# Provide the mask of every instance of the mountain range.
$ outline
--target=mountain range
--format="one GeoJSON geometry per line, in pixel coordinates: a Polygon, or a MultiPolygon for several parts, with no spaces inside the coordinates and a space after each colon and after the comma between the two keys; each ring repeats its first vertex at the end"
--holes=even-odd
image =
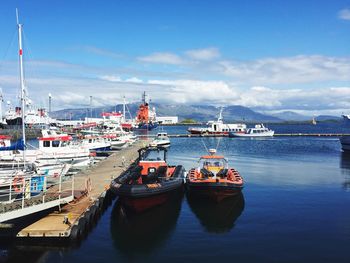
{"type": "MultiPolygon", "coordinates": [[[[303,115],[290,111],[286,111],[273,114],[262,114],[247,107],[236,105],[232,105],[224,108],[223,113],[224,122],[274,122],[297,121],[311,121],[312,116],[303,115]]],[[[157,116],[178,116],[180,121],[187,119],[192,119],[199,122],[205,122],[216,119],[221,108],[208,105],[195,105],[173,104],[162,104],[154,103],[150,106],[156,108],[157,116]]],[[[91,109],[89,108],[84,108],[66,109],[52,112],[51,115],[53,118],[64,119],[83,119],[86,117],[100,117],[102,112],[121,111],[124,105],[120,104],[115,106],[97,107],[91,109]]],[[[128,113],[127,118],[130,112],[132,117],[135,117],[139,106],[137,103],[132,103],[127,105],[128,113]]],[[[316,121],[335,120],[340,120],[340,117],[330,116],[317,116],[316,121]]]]}

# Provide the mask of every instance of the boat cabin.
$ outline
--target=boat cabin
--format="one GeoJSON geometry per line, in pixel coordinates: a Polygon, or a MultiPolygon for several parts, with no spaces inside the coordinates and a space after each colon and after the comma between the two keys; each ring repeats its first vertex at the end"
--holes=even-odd
{"type": "Polygon", "coordinates": [[[64,147],[68,146],[71,141],[73,140],[72,136],[65,134],[58,134],[56,131],[52,130],[42,130],[42,134],[43,136],[38,138],[39,142],[39,149],[46,149],[64,147]]]}
{"type": "Polygon", "coordinates": [[[168,138],[168,134],[165,132],[160,132],[158,133],[157,134],[157,139],[159,139],[168,138]]]}
{"type": "Polygon", "coordinates": [[[167,166],[166,159],[167,151],[165,148],[161,147],[146,147],[148,148],[143,148],[139,150],[139,166],[142,167],[141,174],[142,175],[147,175],[151,173],[155,173],[158,168],[162,166],[167,166]]]}
{"type": "Polygon", "coordinates": [[[256,134],[269,132],[269,129],[265,127],[263,126],[265,125],[259,124],[257,126],[256,124],[254,128],[250,128],[247,130],[247,134],[256,134]]]}
{"type": "Polygon", "coordinates": [[[225,156],[211,155],[205,155],[207,156],[202,156],[199,161],[199,168],[202,172],[204,171],[208,171],[214,174],[215,176],[220,170],[227,169],[228,169],[228,161],[223,157],[225,156]]]}

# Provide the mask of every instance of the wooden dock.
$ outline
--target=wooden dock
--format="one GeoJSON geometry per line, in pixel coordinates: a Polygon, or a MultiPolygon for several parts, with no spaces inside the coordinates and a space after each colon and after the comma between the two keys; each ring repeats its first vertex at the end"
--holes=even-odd
{"type": "Polygon", "coordinates": [[[138,149],[146,145],[146,141],[140,140],[131,146],[118,152],[114,153],[94,166],[75,175],[74,185],[74,201],[64,206],[60,210],[51,213],[23,229],[17,234],[17,238],[24,239],[40,239],[45,238],[71,240],[79,239],[86,231],[89,227],[95,223],[107,202],[111,200],[110,192],[108,191],[111,180],[121,174],[138,156],[138,149]]]}

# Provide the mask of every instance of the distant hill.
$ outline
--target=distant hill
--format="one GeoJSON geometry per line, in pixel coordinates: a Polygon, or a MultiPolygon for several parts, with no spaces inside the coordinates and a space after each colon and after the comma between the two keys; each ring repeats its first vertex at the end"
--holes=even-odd
{"type": "MultiPolygon", "coordinates": [[[[172,104],[151,104],[151,107],[156,107],[157,116],[178,116],[180,121],[187,119],[193,119],[199,122],[205,122],[217,119],[220,110],[218,107],[205,105],[194,105],[172,104]]],[[[280,118],[256,112],[246,107],[240,106],[228,106],[224,108],[223,117],[226,122],[236,121],[243,122],[279,122],[283,120],[280,118]]],[[[83,119],[90,116],[90,109],[86,108],[81,108],[77,109],[66,109],[53,112],[51,114],[52,118],[65,119],[83,119]]],[[[92,108],[92,117],[99,117],[103,111],[122,111],[122,105],[118,105],[114,106],[92,108]]],[[[133,117],[135,117],[139,104],[133,103],[128,105],[128,109],[133,117]]]]}
{"type": "MultiPolygon", "coordinates": [[[[273,122],[296,121],[311,121],[312,117],[303,115],[290,111],[285,111],[269,115],[257,112],[247,107],[236,105],[224,107],[223,116],[225,122],[273,122]]],[[[217,119],[220,108],[208,105],[195,105],[173,104],[164,104],[152,103],[151,106],[156,108],[157,116],[178,116],[180,121],[187,119],[192,119],[199,122],[205,122],[217,119]]],[[[88,116],[90,116],[90,109],[86,108],[80,108],[78,109],[67,109],[56,111],[51,113],[51,117],[62,119],[83,119],[88,116]]],[[[122,111],[123,106],[120,104],[115,106],[97,107],[92,109],[92,117],[100,117],[103,111],[122,111]]],[[[340,117],[322,115],[315,118],[318,121],[330,120],[337,121],[341,119],[340,117]]],[[[135,117],[139,104],[137,103],[131,103],[127,107],[133,117],[135,117]]]]}
{"type": "Polygon", "coordinates": [[[292,111],[282,111],[282,112],[271,114],[273,116],[281,119],[287,121],[305,121],[312,120],[312,117],[296,113],[292,111]]]}
{"type": "Polygon", "coordinates": [[[316,117],[316,120],[319,121],[341,121],[342,119],[341,117],[328,115],[320,115],[316,117]]]}

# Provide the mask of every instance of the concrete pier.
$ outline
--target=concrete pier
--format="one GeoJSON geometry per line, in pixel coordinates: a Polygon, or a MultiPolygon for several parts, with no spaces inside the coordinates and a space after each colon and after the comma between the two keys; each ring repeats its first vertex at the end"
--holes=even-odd
{"type": "MultiPolygon", "coordinates": [[[[350,136],[350,134],[332,133],[286,133],[282,134],[274,134],[274,137],[284,137],[282,136],[289,137],[335,137],[350,136]]],[[[168,137],[172,138],[175,137],[179,137],[179,138],[183,137],[188,138],[207,137],[228,137],[228,135],[216,134],[207,134],[203,133],[205,134],[168,134],[168,137]]]]}
{"type": "Polygon", "coordinates": [[[95,222],[109,198],[111,201],[109,186],[112,179],[118,176],[133,162],[137,159],[138,155],[137,150],[147,144],[147,141],[142,140],[129,147],[118,152],[114,153],[94,166],[75,175],[74,185],[74,201],[64,206],[60,210],[51,213],[18,232],[17,237],[23,239],[29,238],[33,239],[52,238],[58,238],[65,239],[69,238],[73,240],[78,239],[84,234],[90,225],[95,222]]]}

